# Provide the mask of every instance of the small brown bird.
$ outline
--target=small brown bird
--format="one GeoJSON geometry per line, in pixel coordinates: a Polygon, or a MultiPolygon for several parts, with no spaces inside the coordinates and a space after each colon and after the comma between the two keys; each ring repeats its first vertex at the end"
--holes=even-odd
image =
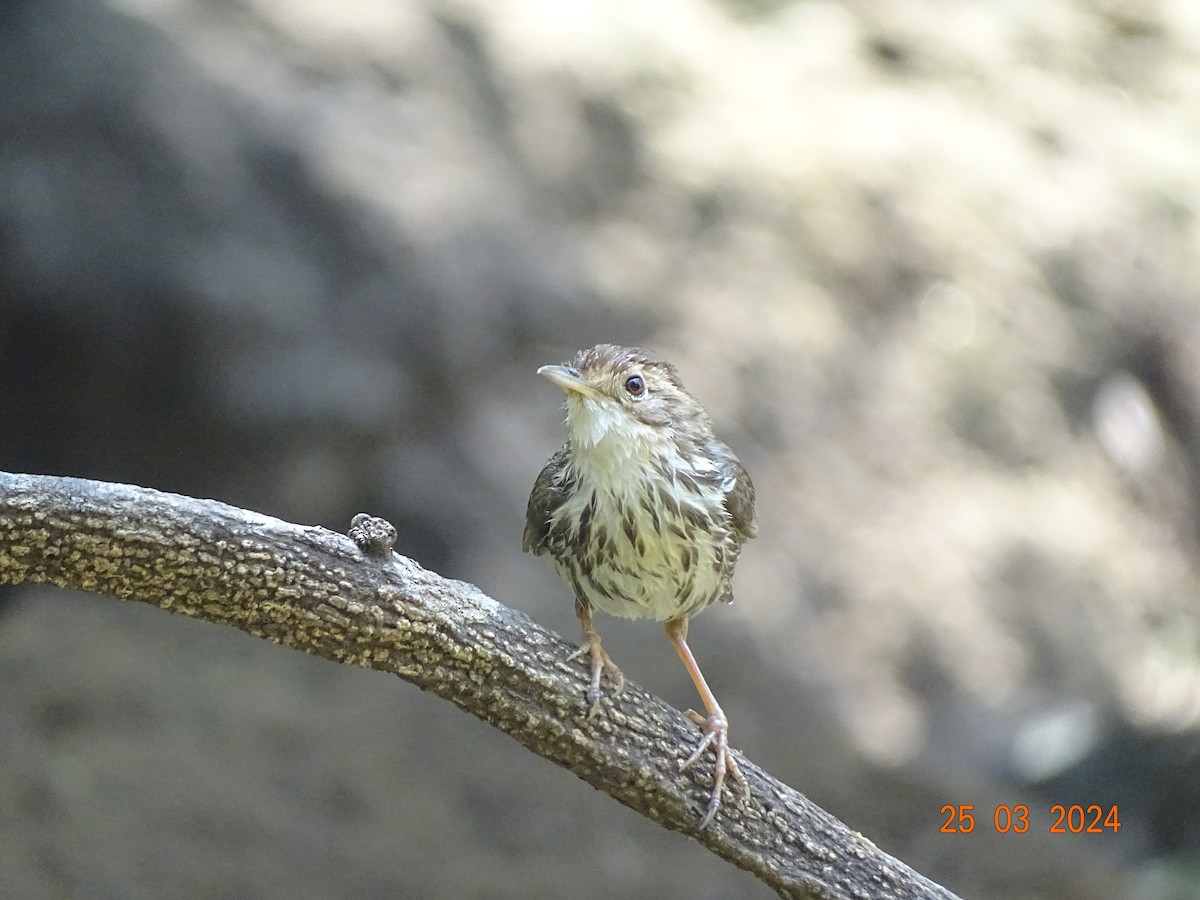
{"type": "Polygon", "coordinates": [[[690,766],[711,746],[716,756],[713,791],[699,828],[704,829],[718,812],[726,771],[750,791],[729,750],[727,720],[686,643],[689,617],[717,601],[732,602],[731,577],[743,542],[757,533],[754,511],[755,490],[746,471],[732,451],[714,435],[710,417],[682,384],[675,367],[640,350],[604,344],[579,352],[568,365],[545,365],[537,371],[565,391],[568,440],[542,468],[529,498],[522,549],[548,555],[575,595],[575,608],[583,629],[583,643],[576,655],[591,658],[590,717],[599,712],[601,674],[606,674],[620,693],[624,676],[603,648],[591,618],[593,609],[628,618],[652,618],[662,622],[706,706],[707,717],[687,711],[703,731],[703,738],[681,768],[690,766]]]}

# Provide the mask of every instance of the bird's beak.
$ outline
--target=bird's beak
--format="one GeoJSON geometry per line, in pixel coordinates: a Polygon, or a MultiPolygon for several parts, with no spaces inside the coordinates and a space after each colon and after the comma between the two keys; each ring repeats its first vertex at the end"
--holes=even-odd
{"type": "Polygon", "coordinates": [[[565,391],[587,397],[596,397],[601,394],[596,388],[584,380],[577,369],[563,365],[544,365],[537,370],[537,374],[542,375],[565,391]]]}

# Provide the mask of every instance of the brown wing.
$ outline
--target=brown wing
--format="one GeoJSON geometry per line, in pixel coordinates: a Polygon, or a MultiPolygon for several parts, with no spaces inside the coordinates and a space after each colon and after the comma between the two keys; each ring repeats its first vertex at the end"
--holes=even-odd
{"type": "Polygon", "coordinates": [[[719,441],[713,440],[707,450],[718,462],[723,476],[722,487],[725,493],[725,505],[735,531],[742,541],[756,536],[758,531],[754,510],[755,498],[755,489],[748,473],[740,461],[727,446],[719,441]]]}
{"type": "Polygon", "coordinates": [[[735,456],[732,467],[735,483],[726,494],[726,504],[736,531],[745,539],[756,537],[758,530],[754,509],[755,499],[755,488],[745,468],[735,456]]]}
{"type": "Polygon", "coordinates": [[[529,497],[522,543],[523,551],[540,555],[546,551],[552,513],[564,502],[569,491],[569,485],[560,474],[565,465],[568,448],[566,444],[552,455],[538,475],[529,497]]]}

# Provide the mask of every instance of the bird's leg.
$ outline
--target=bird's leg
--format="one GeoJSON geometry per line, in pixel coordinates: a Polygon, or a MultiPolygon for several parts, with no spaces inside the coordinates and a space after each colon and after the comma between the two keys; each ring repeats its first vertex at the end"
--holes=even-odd
{"type": "Polygon", "coordinates": [[[600,636],[592,624],[591,608],[587,604],[576,602],[576,613],[582,625],[584,641],[582,645],[568,658],[568,662],[588,654],[591,662],[591,681],[586,695],[590,705],[588,717],[593,718],[599,713],[600,685],[602,674],[606,674],[614,684],[614,692],[618,694],[624,689],[624,676],[603,648],[600,636]]]}
{"type": "Polygon", "coordinates": [[[727,771],[742,786],[747,797],[750,793],[749,786],[739,769],[728,745],[728,721],[704,677],[686,642],[688,623],[686,616],[666,621],[665,630],[694,683],[707,710],[707,718],[690,709],[685,714],[703,730],[703,738],[692,754],[680,766],[680,770],[690,768],[711,745],[716,756],[713,788],[705,814],[698,828],[702,830],[713,820],[720,806],[722,789],[727,771]]]}

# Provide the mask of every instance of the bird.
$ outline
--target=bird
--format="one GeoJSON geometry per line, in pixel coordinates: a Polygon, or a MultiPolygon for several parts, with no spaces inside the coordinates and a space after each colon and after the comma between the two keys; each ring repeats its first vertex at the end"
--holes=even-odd
{"type": "Polygon", "coordinates": [[[732,603],[732,577],[743,543],[757,534],[754,485],[739,458],[715,436],[711,418],[683,384],[676,367],[645,350],[604,343],[578,352],[567,364],[542,366],[536,372],[564,390],[567,440],[544,464],[529,496],[522,550],[547,556],[574,594],[575,612],[582,626],[583,642],[570,659],[586,657],[590,661],[589,719],[600,711],[601,682],[606,676],[620,695],[625,678],[603,646],[593,620],[594,609],[625,618],[658,620],[679,656],[705,705],[705,716],[688,709],[687,716],[702,729],[701,741],[679,767],[686,770],[711,748],[715,756],[712,791],[698,829],[703,831],[717,815],[727,772],[749,798],[749,786],[729,749],[729,722],[687,644],[688,619],[718,601],[732,603]]]}

